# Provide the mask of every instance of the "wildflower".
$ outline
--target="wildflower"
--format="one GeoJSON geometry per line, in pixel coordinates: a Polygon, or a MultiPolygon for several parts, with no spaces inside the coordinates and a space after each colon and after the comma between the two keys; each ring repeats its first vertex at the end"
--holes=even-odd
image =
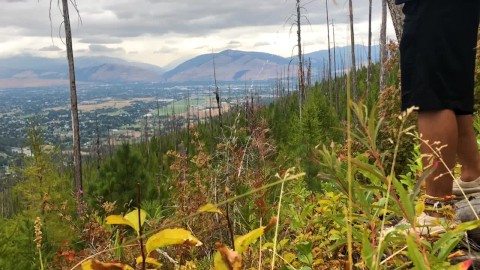
{"type": "Polygon", "coordinates": [[[39,249],[41,248],[42,240],[42,233],[41,228],[42,224],[40,218],[41,217],[36,217],[34,225],[35,231],[35,237],[34,241],[36,242],[37,249],[39,249]]]}

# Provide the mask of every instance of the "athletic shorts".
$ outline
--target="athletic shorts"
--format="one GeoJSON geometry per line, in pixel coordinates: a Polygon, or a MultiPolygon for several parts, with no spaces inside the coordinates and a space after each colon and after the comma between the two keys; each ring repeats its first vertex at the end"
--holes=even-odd
{"type": "Polygon", "coordinates": [[[418,0],[405,3],[403,10],[405,17],[403,34],[400,46],[402,80],[402,110],[415,106],[419,107],[419,111],[428,111],[448,109],[452,110],[458,115],[472,114],[474,103],[474,75],[477,35],[480,7],[480,0],[418,0]]]}

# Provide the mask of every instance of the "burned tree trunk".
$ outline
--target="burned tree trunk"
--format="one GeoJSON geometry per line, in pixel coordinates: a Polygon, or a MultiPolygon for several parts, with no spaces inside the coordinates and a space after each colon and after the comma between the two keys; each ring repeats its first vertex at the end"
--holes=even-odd
{"type": "Polygon", "coordinates": [[[305,91],[304,80],[303,59],[302,49],[301,38],[301,9],[300,0],[297,0],[296,3],[297,18],[296,22],[297,28],[297,39],[298,57],[299,61],[298,72],[298,82],[299,90],[300,104],[303,104],[305,100],[305,91]]]}
{"type": "Polygon", "coordinates": [[[69,69],[70,92],[71,102],[72,125],[73,127],[73,143],[74,165],[74,179],[77,196],[81,197],[83,192],[82,173],[81,151],[80,144],[79,125],[78,110],[76,89],[76,85],[74,63],[72,43],[72,36],[70,24],[68,5],[69,1],[67,0],[62,0],[65,32],[66,37],[67,57],[69,69]]]}
{"type": "Polygon", "coordinates": [[[351,56],[352,64],[351,68],[352,72],[352,87],[353,99],[356,103],[358,97],[356,79],[356,70],[355,51],[355,47],[354,30],[353,17],[353,13],[352,0],[349,0],[349,11],[350,25],[351,45],[351,56]]]}
{"type": "Polygon", "coordinates": [[[368,98],[369,91],[370,93],[371,83],[371,51],[372,31],[372,0],[369,0],[369,10],[368,37],[368,46],[367,73],[366,95],[368,98]]]}
{"type": "Polygon", "coordinates": [[[382,18],[380,40],[381,49],[380,66],[380,92],[381,90],[382,92],[385,87],[386,73],[385,69],[386,69],[385,65],[387,60],[387,54],[386,37],[387,7],[387,0],[382,0],[382,18]]]}

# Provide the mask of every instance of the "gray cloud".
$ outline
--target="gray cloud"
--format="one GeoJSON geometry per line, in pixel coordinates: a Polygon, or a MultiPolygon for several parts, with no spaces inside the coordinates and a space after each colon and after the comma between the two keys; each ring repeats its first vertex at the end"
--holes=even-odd
{"type": "Polygon", "coordinates": [[[102,45],[91,44],[89,47],[90,52],[97,53],[125,53],[125,50],[122,48],[112,48],[102,45]]]}
{"type": "Polygon", "coordinates": [[[232,49],[240,47],[242,45],[241,42],[233,40],[234,41],[230,41],[227,45],[226,47],[232,49]]]}
{"type": "Polygon", "coordinates": [[[80,43],[97,44],[118,44],[122,43],[122,40],[118,38],[105,37],[99,36],[95,36],[97,37],[92,37],[80,39],[78,42],[80,43]]]}
{"type": "Polygon", "coordinates": [[[53,45],[45,47],[39,49],[39,51],[62,51],[62,49],[57,46],[53,45]]]}
{"type": "MultiPolygon", "coordinates": [[[[128,0],[108,1],[93,5],[94,0],[85,0],[78,3],[83,25],[79,25],[78,17],[72,13],[71,17],[74,37],[82,38],[84,42],[95,44],[115,44],[123,37],[135,37],[143,35],[164,35],[174,33],[195,36],[201,36],[216,32],[223,29],[230,29],[236,27],[251,27],[272,25],[289,27],[292,22],[287,20],[295,11],[295,0],[246,0],[240,1],[206,0],[199,1],[187,0],[168,1],[138,0],[134,3],[128,0]],[[110,40],[98,33],[108,33],[110,40]],[[88,42],[95,38],[98,42],[88,42]]],[[[22,35],[51,35],[47,0],[36,3],[8,0],[2,7],[0,11],[0,27],[15,27],[22,35]]],[[[325,1],[313,1],[305,5],[305,15],[312,24],[326,24],[325,1]]],[[[336,0],[337,4],[330,3],[329,8],[330,16],[337,24],[348,23],[346,0],[336,0]]],[[[368,18],[368,5],[362,1],[354,1],[354,14],[355,22],[365,22],[368,18]]],[[[52,32],[55,37],[59,31],[61,16],[55,0],[52,9],[52,32]]],[[[375,10],[379,10],[380,0],[374,0],[375,10]]],[[[305,26],[309,23],[304,20],[305,26]]]]}
{"type": "Polygon", "coordinates": [[[256,42],[254,45],[254,47],[259,47],[271,45],[269,42],[256,42]]]}

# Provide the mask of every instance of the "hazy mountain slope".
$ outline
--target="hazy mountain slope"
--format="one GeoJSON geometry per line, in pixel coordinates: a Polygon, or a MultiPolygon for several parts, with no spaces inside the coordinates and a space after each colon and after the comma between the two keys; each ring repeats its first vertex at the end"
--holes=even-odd
{"type": "MultiPolygon", "coordinates": [[[[184,62],[168,72],[157,66],[110,57],[75,57],[76,79],[81,82],[109,82],[113,83],[134,82],[212,82],[214,78],[213,62],[215,59],[216,75],[217,81],[242,81],[275,79],[286,75],[287,71],[294,76],[297,64],[297,56],[283,57],[267,53],[226,50],[218,53],[200,55],[184,62]]],[[[68,80],[68,70],[65,58],[47,58],[21,55],[7,58],[0,58],[0,88],[44,86],[53,85],[65,85],[68,80]]],[[[323,74],[323,70],[328,64],[328,49],[312,52],[304,55],[305,61],[312,61],[312,74],[323,74]]],[[[351,67],[350,46],[335,48],[336,71],[351,67]]],[[[367,60],[367,47],[362,45],[356,45],[357,68],[365,64],[367,60]]],[[[377,63],[379,56],[379,45],[373,47],[372,54],[372,61],[377,63]]],[[[334,58],[332,49],[332,74],[335,69],[333,65],[334,58]]]]}
{"type": "MultiPolygon", "coordinates": [[[[5,58],[0,58],[0,88],[14,88],[56,85],[63,85],[67,83],[68,79],[68,68],[66,59],[62,58],[54,58],[38,57],[27,55],[21,55],[5,58]]],[[[78,81],[89,82],[143,82],[162,81],[162,77],[163,71],[160,67],[148,64],[135,62],[130,62],[122,59],[110,57],[75,57],[76,78],[78,81]]]]}
{"type": "Polygon", "coordinates": [[[214,77],[213,61],[215,61],[216,73],[217,80],[222,81],[264,80],[278,77],[278,72],[285,68],[288,64],[288,60],[282,57],[272,54],[256,52],[247,52],[231,50],[227,50],[219,53],[201,55],[191,59],[181,64],[172,70],[165,73],[164,77],[167,82],[202,81],[213,81],[214,77]]]}

